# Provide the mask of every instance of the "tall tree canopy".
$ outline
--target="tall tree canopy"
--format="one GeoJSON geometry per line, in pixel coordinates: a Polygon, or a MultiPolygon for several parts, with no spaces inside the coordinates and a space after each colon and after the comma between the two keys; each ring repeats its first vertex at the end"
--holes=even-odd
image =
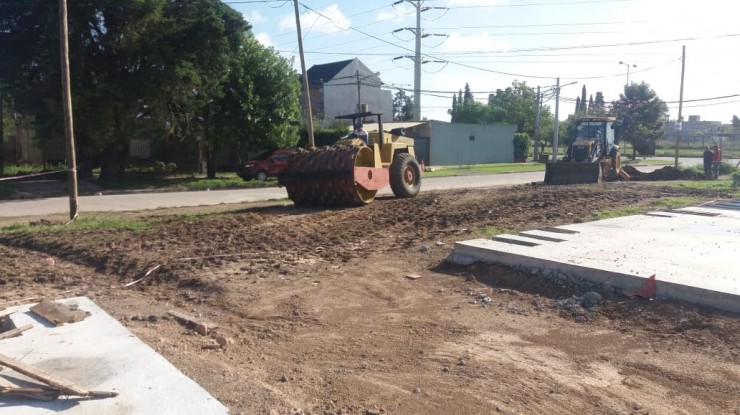
{"type": "MultiPolygon", "coordinates": [[[[447,112],[452,116],[452,123],[497,124],[516,124],[518,131],[534,136],[537,107],[536,92],[524,82],[514,81],[511,86],[504,89],[497,89],[494,93],[489,95],[487,104],[476,102],[473,98],[469,87],[466,83],[466,92],[464,96],[469,96],[469,100],[457,100],[455,106],[455,98],[453,98],[453,108],[447,112]]],[[[545,137],[546,131],[551,131],[553,120],[549,107],[543,106],[541,112],[541,137],[545,137]]]]}
{"type": "MultiPolygon", "coordinates": [[[[212,153],[228,141],[248,142],[256,137],[275,137],[285,139],[291,120],[297,113],[298,91],[295,74],[288,63],[257,43],[242,15],[220,1],[206,0],[140,0],[124,2],[117,0],[70,0],[69,19],[71,76],[78,156],[82,162],[93,160],[101,165],[101,177],[115,178],[123,172],[130,138],[152,138],[185,143],[202,136],[212,153]]],[[[0,21],[0,50],[9,51],[0,61],[0,81],[8,85],[19,113],[33,117],[38,140],[57,141],[62,140],[59,55],[58,12],[56,7],[39,7],[37,0],[18,0],[4,6],[0,21]]],[[[216,172],[209,163],[209,175],[216,172]]]]}
{"type": "MultiPolygon", "coordinates": [[[[409,121],[413,119],[413,98],[408,95],[401,89],[399,89],[394,96],[393,101],[393,119],[396,121],[409,121]]],[[[453,109],[456,105],[455,98],[453,100],[453,109]]]]}
{"type": "Polygon", "coordinates": [[[665,115],[668,111],[666,103],[659,98],[654,90],[647,84],[643,82],[639,84],[633,83],[624,87],[624,92],[617,101],[613,102],[612,109],[612,115],[625,120],[625,138],[631,141],[641,154],[645,154],[640,149],[645,147],[646,143],[653,142],[664,135],[664,123],[665,115]]]}

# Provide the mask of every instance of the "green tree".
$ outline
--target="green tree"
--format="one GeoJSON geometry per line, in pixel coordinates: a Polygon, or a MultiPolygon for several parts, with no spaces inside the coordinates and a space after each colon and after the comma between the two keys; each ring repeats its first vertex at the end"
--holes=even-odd
{"type": "MultiPolygon", "coordinates": [[[[499,89],[493,94],[489,94],[488,103],[491,113],[490,123],[507,123],[517,125],[517,131],[533,135],[537,108],[535,91],[524,82],[513,81],[511,86],[503,90],[499,89]]],[[[543,107],[540,117],[542,123],[547,123],[547,120],[552,117],[548,107],[543,107]]]]}
{"type": "Polygon", "coordinates": [[[598,116],[603,116],[607,114],[603,93],[601,92],[596,92],[593,109],[593,115],[598,116]]]}
{"type": "Polygon", "coordinates": [[[668,109],[666,103],[659,98],[654,90],[653,91],[647,83],[643,82],[639,84],[635,83],[625,86],[624,91],[619,100],[613,103],[612,115],[624,120],[623,137],[631,142],[636,151],[646,155],[654,146],[654,141],[664,136],[664,118],[668,109]]]}
{"type": "MultiPolygon", "coordinates": [[[[489,95],[487,104],[478,103],[474,99],[468,84],[466,84],[466,93],[460,92],[457,98],[453,97],[453,108],[447,112],[452,116],[452,123],[497,124],[516,124],[518,132],[528,133],[530,137],[534,137],[537,108],[536,93],[523,82],[514,81],[511,86],[505,89],[499,89],[494,93],[489,95]],[[467,95],[467,101],[463,98],[461,102],[460,98],[467,95]]],[[[552,127],[554,119],[549,107],[543,105],[540,115],[540,140],[547,140],[552,133],[552,127]]]]}
{"type": "MultiPolygon", "coordinates": [[[[197,137],[203,138],[207,152],[209,177],[215,175],[215,153],[228,144],[258,145],[267,138],[281,143],[293,143],[297,136],[289,121],[296,118],[298,105],[295,75],[289,64],[257,43],[242,15],[220,1],[204,0],[139,0],[123,3],[117,0],[87,0],[84,7],[70,7],[69,23],[72,84],[78,159],[83,163],[101,165],[101,178],[117,178],[123,173],[130,138],[154,138],[191,146],[197,137]]],[[[0,50],[11,52],[0,60],[0,82],[7,84],[17,112],[35,120],[36,137],[63,147],[58,46],[58,15],[55,7],[37,7],[35,0],[19,0],[3,7],[0,16],[0,50]]]]}
{"type": "Polygon", "coordinates": [[[213,133],[212,144],[216,150],[224,148],[237,148],[250,151],[264,149],[283,148],[295,146],[299,138],[298,129],[293,122],[300,117],[299,97],[300,93],[299,79],[290,61],[276,54],[273,49],[264,47],[250,34],[244,34],[242,41],[242,47],[233,55],[228,71],[228,75],[223,85],[224,95],[212,103],[213,119],[213,133]]]}
{"type": "MultiPolygon", "coordinates": [[[[393,117],[394,121],[408,121],[413,119],[413,98],[406,94],[404,90],[398,89],[393,99],[393,117]]],[[[454,98],[453,100],[453,110],[455,105],[454,98]]]]}

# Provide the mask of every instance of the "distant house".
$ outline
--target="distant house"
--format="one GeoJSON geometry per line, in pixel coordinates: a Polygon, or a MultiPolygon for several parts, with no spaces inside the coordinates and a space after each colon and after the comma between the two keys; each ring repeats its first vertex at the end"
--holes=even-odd
{"type": "MultiPolygon", "coordinates": [[[[383,121],[391,121],[393,117],[392,91],[381,89],[382,84],[378,73],[372,71],[357,58],[348,60],[312,66],[307,72],[313,117],[320,120],[327,124],[333,122],[335,116],[357,112],[360,103],[370,111],[384,113],[383,121]]],[[[300,98],[305,113],[305,94],[300,98]]]]}

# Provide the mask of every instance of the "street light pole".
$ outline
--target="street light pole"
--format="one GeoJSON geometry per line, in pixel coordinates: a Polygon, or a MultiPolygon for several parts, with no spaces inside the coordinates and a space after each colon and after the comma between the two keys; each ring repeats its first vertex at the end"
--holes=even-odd
{"type": "Polygon", "coordinates": [[[629,63],[622,61],[620,61],[619,64],[628,66],[627,67],[627,70],[626,85],[629,86],[629,80],[630,66],[632,66],[634,68],[638,67],[634,64],[630,65],[629,63]]]}

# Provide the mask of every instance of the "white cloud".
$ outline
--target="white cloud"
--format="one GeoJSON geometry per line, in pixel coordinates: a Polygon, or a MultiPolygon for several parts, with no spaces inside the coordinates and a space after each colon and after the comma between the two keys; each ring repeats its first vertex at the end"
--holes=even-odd
{"type": "Polygon", "coordinates": [[[261,33],[256,33],[254,36],[256,40],[266,47],[275,47],[275,45],[270,36],[270,35],[265,32],[259,32],[261,33]]]}
{"type": "Polygon", "coordinates": [[[382,21],[391,20],[399,17],[397,13],[393,13],[388,11],[383,11],[379,13],[378,13],[375,19],[377,21],[382,21]]]}
{"type": "Polygon", "coordinates": [[[265,22],[266,18],[258,11],[253,11],[251,12],[243,13],[243,16],[245,20],[249,23],[253,25],[265,22]]]}
{"type": "MultiPolygon", "coordinates": [[[[350,19],[344,15],[337,5],[333,4],[318,12],[310,11],[301,14],[301,24],[302,32],[322,33],[326,34],[347,31],[350,27],[350,19]]],[[[295,30],[295,16],[292,14],[283,16],[278,23],[281,30],[295,30]]]]}
{"type": "Polygon", "coordinates": [[[507,50],[511,48],[511,43],[505,39],[497,39],[489,34],[484,33],[473,35],[463,35],[456,33],[452,33],[442,45],[442,49],[446,52],[466,52],[470,51],[489,52],[498,52],[507,50]]]}
{"type": "Polygon", "coordinates": [[[507,4],[507,0],[448,0],[448,7],[463,6],[494,6],[507,4]]]}

